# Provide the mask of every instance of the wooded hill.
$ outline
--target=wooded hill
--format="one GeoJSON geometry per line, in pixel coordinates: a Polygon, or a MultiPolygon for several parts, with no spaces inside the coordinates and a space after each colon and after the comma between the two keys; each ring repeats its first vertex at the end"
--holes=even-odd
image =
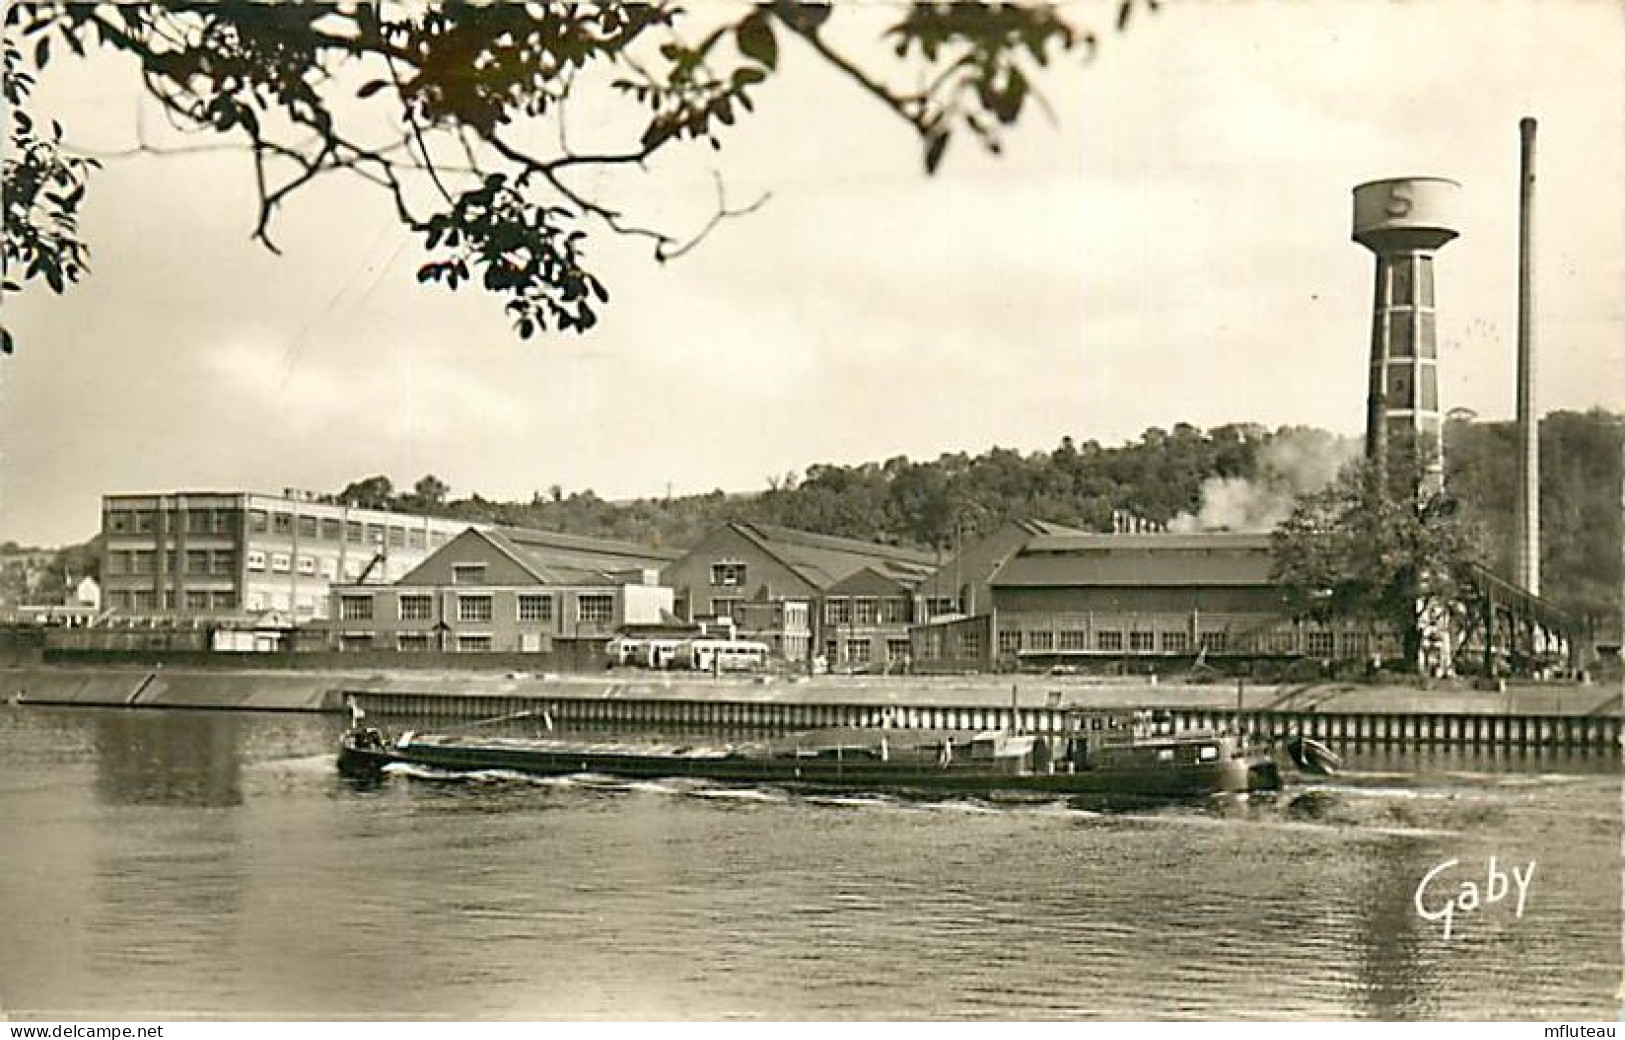
{"type": "MultiPolygon", "coordinates": [[[[556,486],[521,503],[490,502],[477,495],[453,501],[445,484],[433,476],[422,478],[411,492],[395,494],[387,478],[375,476],[348,486],[334,500],[682,548],[728,519],[764,522],[861,539],[936,549],[945,554],[1012,518],[1035,517],[1099,532],[1127,529],[1268,531],[1289,513],[1296,495],[1324,486],[1362,448],[1357,441],[1311,428],[1230,424],[1203,431],[1182,422],[1169,430],[1149,428],[1137,440],[1114,447],[1066,438],[1052,451],[1025,453],[997,447],[979,455],[948,454],[920,463],[904,457],[855,465],[814,464],[803,474],[771,478],[765,491],[752,494],[710,494],[611,503],[588,491],[566,493],[556,486]]],[[[1585,413],[1556,412],[1544,417],[1541,434],[1543,593],[1560,607],[1612,627],[1620,623],[1622,574],[1622,459],[1625,455],[1625,417],[1598,408],[1585,413]]],[[[1476,531],[1482,562],[1506,577],[1513,574],[1517,456],[1513,424],[1452,420],[1446,430],[1447,485],[1476,531]]]]}

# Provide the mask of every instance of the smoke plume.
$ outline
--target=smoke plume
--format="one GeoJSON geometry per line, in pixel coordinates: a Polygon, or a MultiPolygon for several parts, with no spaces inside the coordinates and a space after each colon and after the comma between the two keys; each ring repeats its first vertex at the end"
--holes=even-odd
{"type": "Polygon", "coordinates": [[[1203,483],[1202,506],[1197,514],[1182,514],[1169,523],[1169,531],[1184,533],[1228,531],[1238,533],[1268,533],[1289,516],[1298,496],[1324,488],[1335,478],[1340,469],[1360,452],[1359,440],[1312,429],[1286,428],[1276,433],[1258,452],[1255,477],[1213,477],[1203,483]]]}

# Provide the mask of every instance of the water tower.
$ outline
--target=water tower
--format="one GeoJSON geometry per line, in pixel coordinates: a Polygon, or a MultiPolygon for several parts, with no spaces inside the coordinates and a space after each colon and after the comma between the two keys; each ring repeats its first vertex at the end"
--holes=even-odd
{"type": "Polygon", "coordinates": [[[1365,182],[1354,189],[1353,239],[1376,254],[1366,435],[1366,454],[1382,467],[1393,447],[1413,445],[1429,453],[1435,482],[1442,476],[1442,418],[1439,401],[1435,288],[1433,262],[1435,253],[1459,234],[1454,226],[1460,185],[1451,180],[1428,177],[1411,177],[1365,182]]]}

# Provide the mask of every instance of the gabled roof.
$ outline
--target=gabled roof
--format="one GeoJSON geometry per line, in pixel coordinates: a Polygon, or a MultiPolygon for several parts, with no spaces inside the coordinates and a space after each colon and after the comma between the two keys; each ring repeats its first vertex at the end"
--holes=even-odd
{"type": "Polygon", "coordinates": [[[443,557],[449,554],[465,554],[471,542],[483,543],[487,551],[504,558],[525,577],[538,584],[557,585],[625,585],[627,572],[657,568],[667,553],[632,544],[527,529],[478,527],[470,526],[445,545],[437,549],[402,579],[403,584],[422,583],[439,568],[443,570],[443,557]]]}
{"type": "Polygon", "coordinates": [[[912,586],[923,580],[935,567],[935,555],[923,551],[809,532],[773,525],[735,521],[729,526],[818,589],[825,589],[866,567],[885,578],[912,586]]]}
{"type": "Polygon", "coordinates": [[[621,558],[628,562],[615,565],[626,567],[641,566],[658,567],[684,556],[680,551],[657,548],[631,542],[598,538],[522,527],[499,527],[494,529],[516,546],[528,552],[548,553],[557,558],[574,554],[611,560],[621,558]]]}
{"type": "Polygon", "coordinates": [[[555,562],[542,546],[533,541],[521,542],[510,537],[514,529],[480,531],[475,532],[512,559],[539,583],[558,585],[613,584],[613,577],[604,569],[572,566],[555,562]]]}
{"type": "Polygon", "coordinates": [[[1084,587],[1255,586],[1271,584],[1273,561],[1270,536],[1225,534],[1178,535],[1160,534],[1122,535],[1056,535],[1036,537],[994,574],[990,583],[997,587],[1084,587]]]}

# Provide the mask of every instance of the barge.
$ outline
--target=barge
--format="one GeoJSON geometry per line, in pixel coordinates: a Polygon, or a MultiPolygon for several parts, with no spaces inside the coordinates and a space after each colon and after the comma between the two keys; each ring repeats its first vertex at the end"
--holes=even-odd
{"type": "Polygon", "coordinates": [[[404,733],[392,739],[377,728],[356,726],[342,737],[338,770],[348,777],[379,778],[396,765],[447,773],[506,771],[539,776],[594,774],[630,779],[694,779],[718,782],[903,793],[1059,797],[1082,795],[1139,800],[1189,800],[1214,794],[1274,791],[1282,785],[1279,769],[1270,754],[1237,735],[1218,731],[1176,732],[1160,712],[1079,712],[1060,734],[833,728],[813,730],[776,739],[735,743],[681,743],[648,739],[612,741],[558,737],[404,733]]]}

